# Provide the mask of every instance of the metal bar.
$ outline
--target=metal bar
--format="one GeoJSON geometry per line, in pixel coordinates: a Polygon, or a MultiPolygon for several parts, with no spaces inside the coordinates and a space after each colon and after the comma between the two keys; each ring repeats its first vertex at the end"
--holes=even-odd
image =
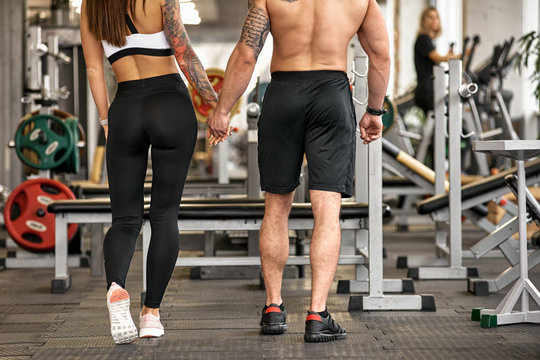
{"type": "Polygon", "coordinates": [[[462,123],[462,106],[459,91],[462,79],[462,66],[460,60],[449,60],[449,67],[449,118],[448,124],[449,132],[449,175],[450,189],[449,193],[450,221],[450,249],[451,253],[450,260],[451,267],[462,267],[462,222],[461,218],[462,214],[461,201],[461,139],[460,139],[462,123]]]}
{"type": "Polygon", "coordinates": [[[368,145],[369,159],[368,165],[369,175],[368,185],[369,199],[369,271],[369,290],[370,297],[383,297],[383,250],[382,213],[380,207],[382,200],[382,140],[378,139],[368,145]]]}
{"type": "Polygon", "coordinates": [[[68,265],[67,267],[68,249],[67,227],[66,216],[63,214],[58,214],[55,218],[55,278],[64,278],[68,277],[68,265]]]}
{"type": "MultiPolygon", "coordinates": [[[[179,257],[176,263],[176,267],[210,266],[261,266],[260,256],[243,256],[241,257],[179,257]]],[[[366,259],[360,255],[340,255],[338,262],[341,265],[349,265],[366,264],[366,259]]],[[[309,255],[304,256],[289,256],[286,265],[310,265],[309,255]]]]}
{"type": "Polygon", "coordinates": [[[90,226],[91,232],[91,276],[96,277],[102,276],[103,272],[103,224],[93,224],[90,226]]]}
{"type": "Polygon", "coordinates": [[[439,66],[434,66],[433,70],[434,74],[434,104],[435,126],[434,147],[433,145],[434,157],[435,185],[435,194],[441,194],[446,192],[444,184],[446,171],[445,166],[446,141],[445,136],[446,124],[447,124],[445,111],[446,95],[446,75],[444,69],[439,66]]]}
{"type": "MultiPolygon", "coordinates": [[[[356,123],[358,123],[365,111],[367,103],[367,96],[368,92],[367,85],[367,81],[368,61],[367,56],[359,43],[355,43],[354,51],[355,55],[353,63],[354,84],[353,91],[353,100],[355,100],[356,123]],[[362,101],[357,100],[362,98],[362,101]]],[[[366,185],[368,182],[368,152],[367,147],[361,146],[362,141],[357,131],[356,138],[355,175],[355,200],[358,202],[367,202],[368,196],[368,189],[366,185]]]]}
{"type": "MultiPolygon", "coordinates": [[[[527,260],[528,262],[527,249],[527,231],[526,227],[527,223],[526,218],[526,191],[527,191],[525,179],[524,160],[518,160],[517,163],[518,189],[518,207],[519,229],[520,259],[520,280],[524,281],[528,280],[528,267],[527,260]]],[[[525,288],[521,297],[521,310],[525,312],[529,312],[529,298],[525,288]]]]}
{"type": "Polygon", "coordinates": [[[227,169],[229,150],[229,141],[225,141],[216,146],[218,154],[218,184],[228,184],[229,180],[228,167],[227,169]]]}

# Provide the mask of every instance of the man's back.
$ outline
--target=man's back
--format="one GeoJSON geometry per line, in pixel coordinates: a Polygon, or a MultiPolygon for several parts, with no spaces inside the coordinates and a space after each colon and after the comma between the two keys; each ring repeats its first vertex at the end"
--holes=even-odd
{"type": "Polygon", "coordinates": [[[345,71],[347,66],[347,48],[352,37],[359,31],[368,9],[369,0],[266,0],[266,7],[270,21],[270,31],[273,37],[274,45],[271,71],[336,70],[345,71]]]}

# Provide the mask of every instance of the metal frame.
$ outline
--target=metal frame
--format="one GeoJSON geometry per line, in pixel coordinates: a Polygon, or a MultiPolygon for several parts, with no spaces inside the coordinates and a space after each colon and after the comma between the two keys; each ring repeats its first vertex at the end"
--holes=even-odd
{"type": "MultiPolygon", "coordinates": [[[[350,282],[351,289],[364,291],[368,284],[369,296],[350,296],[349,311],[366,310],[435,310],[433,296],[405,295],[384,295],[385,291],[392,291],[394,287],[403,292],[405,286],[403,280],[383,279],[383,247],[382,214],[378,205],[382,203],[382,143],[380,139],[373,142],[367,146],[363,145],[357,133],[355,184],[355,197],[357,202],[364,202],[368,201],[369,205],[368,231],[359,230],[359,241],[368,244],[369,269],[366,274],[368,278],[367,282],[350,282]]],[[[359,43],[355,43],[354,49],[355,53],[353,65],[353,80],[354,86],[353,99],[358,120],[364,112],[367,101],[367,76],[368,62],[367,57],[359,43]]]]}
{"type": "Polygon", "coordinates": [[[498,325],[528,322],[533,323],[540,323],[540,311],[530,311],[529,302],[529,295],[537,305],[540,305],[540,293],[528,277],[527,234],[526,225],[527,221],[526,212],[526,184],[525,177],[524,160],[540,155],[540,141],[534,140],[509,140],[505,141],[476,142],[473,148],[477,151],[489,152],[493,154],[512,158],[517,160],[518,190],[517,198],[518,202],[519,235],[520,255],[520,277],[501,302],[496,309],[484,309],[480,311],[481,319],[481,325],[484,327],[494,327],[498,325]],[[513,311],[516,304],[521,296],[521,311],[513,311]]]}
{"type": "MultiPolygon", "coordinates": [[[[51,283],[51,289],[53,293],[62,293],[70,289],[71,279],[68,271],[67,244],[67,224],[72,223],[98,224],[99,229],[94,228],[91,247],[93,255],[91,261],[92,274],[100,274],[102,263],[101,253],[102,249],[102,238],[100,229],[103,224],[111,223],[112,217],[110,212],[79,213],[75,212],[60,212],[55,214],[55,276],[51,283]]],[[[177,224],[182,231],[249,230],[259,230],[263,219],[199,220],[184,220],[180,219],[177,224]]],[[[177,266],[203,266],[207,265],[222,266],[234,265],[247,266],[258,262],[258,257],[246,257],[227,258],[223,260],[217,260],[211,257],[188,258],[178,257],[177,266]]],[[[362,229],[366,229],[366,221],[362,218],[342,219],[340,223],[342,230],[355,230],[356,249],[362,248],[361,243],[358,236],[362,229]]],[[[145,264],[151,233],[149,219],[143,219],[142,231],[143,235],[143,288],[145,289],[146,268],[145,264]]],[[[340,264],[353,264],[360,266],[366,263],[365,257],[359,250],[354,255],[341,255],[340,264]]],[[[289,223],[289,229],[294,230],[313,229],[313,219],[298,219],[290,218],[289,223]]],[[[310,259],[306,256],[291,257],[291,263],[308,264],[310,259]]],[[[382,216],[380,205],[378,209],[382,216]]]]}
{"type": "MultiPolygon", "coordinates": [[[[445,193],[444,183],[445,179],[445,133],[448,128],[449,144],[449,207],[445,209],[446,218],[442,221],[449,219],[449,226],[432,216],[436,224],[435,243],[436,249],[450,258],[450,262],[441,266],[441,259],[437,259],[433,266],[413,268],[409,267],[409,276],[418,279],[466,279],[469,275],[468,269],[462,266],[462,242],[461,236],[462,229],[461,218],[462,214],[461,191],[461,165],[460,142],[462,118],[462,106],[459,91],[461,85],[462,73],[461,60],[450,60],[449,65],[448,102],[448,122],[446,118],[444,106],[446,98],[446,78],[445,71],[439,66],[434,66],[434,80],[435,134],[434,148],[435,180],[435,194],[445,193]],[[449,234],[449,241],[446,240],[449,234]]],[[[407,263],[411,262],[407,258],[407,263]]]]}
{"type": "MultiPolygon", "coordinates": [[[[466,268],[462,266],[462,258],[476,258],[486,255],[490,257],[505,256],[513,266],[516,261],[516,247],[508,237],[502,237],[505,233],[503,229],[495,235],[496,239],[483,239],[469,250],[462,250],[461,218],[463,213],[472,222],[489,233],[498,227],[485,219],[477,216],[474,212],[469,210],[473,207],[500,197],[508,192],[507,186],[461,201],[461,193],[460,174],[461,170],[460,141],[462,117],[462,100],[459,93],[462,76],[461,60],[451,60],[449,72],[448,116],[449,154],[450,176],[449,206],[431,213],[432,218],[436,224],[435,247],[438,258],[430,259],[423,257],[405,257],[409,271],[408,276],[417,279],[464,279],[477,274],[476,268],[466,268]],[[498,245],[499,250],[491,250],[498,245]],[[490,248],[488,244],[496,244],[490,248]]],[[[443,181],[445,172],[444,167],[444,138],[446,117],[444,109],[445,95],[445,71],[437,65],[434,69],[435,107],[436,124],[435,139],[435,152],[436,194],[444,193],[443,181]]],[[[500,284],[512,281],[515,276],[515,272],[509,272],[500,279],[494,279],[500,284]]],[[[540,174],[527,178],[527,183],[537,182],[540,178],[540,174]]],[[[490,285],[491,290],[500,289],[497,285],[490,285]]]]}

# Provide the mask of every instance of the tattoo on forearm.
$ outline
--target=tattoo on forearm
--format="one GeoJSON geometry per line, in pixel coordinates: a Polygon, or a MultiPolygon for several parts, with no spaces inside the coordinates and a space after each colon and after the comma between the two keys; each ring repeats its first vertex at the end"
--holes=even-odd
{"type": "Polygon", "coordinates": [[[192,48],[189,38],[181,21],[178,0],[165,0],[164,9],[164,31],[169,44],[174,51],[176,58],[181,60],[179,61],[185,65],[182,67],[186,74],[187,79],[198,92],[207,102],[212,101],[217,101],[217,96],[208,79],[206,73],[202,64],[192,48]]]}
{"type": "Polygon", "coordinates": [[[254,58],[257,59],[264,45],[265,40],[270,30],[270,21],[265,11],[255,5],[253,0],[248,0],[248,13],[243,26],[240,41],[245,43],[249,47],[253,49],[254,53],[254,58]]]}
{"type": "Polygon", "coordinates": [[[280,0],[282,1],[290,3],[299,1],[297,0],[280,0]]]}

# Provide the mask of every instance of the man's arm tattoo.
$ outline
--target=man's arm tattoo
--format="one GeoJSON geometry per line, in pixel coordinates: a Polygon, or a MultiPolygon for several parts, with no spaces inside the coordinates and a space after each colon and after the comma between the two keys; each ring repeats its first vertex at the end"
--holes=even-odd
{"type": "Polygon", "coordinates": [[[181,19],[178,0],[165,0],[164,9],[164,30],[168,43],[174,51],[176,57],[183,64],[182,69],[186,71],[186,76],[188,80],[201,96],[204,99],[208,101],[217,101],[216,93],[207,79],[207,76],[203,66],[193,49],[186,31],[183,25],[180,27],[181,19]]]}
{"type": "Polygon", "coordinates": [[[248,13],[243,26],[240,41],[244,43],[254,51],[254,58],[257,59],[264,45],[267,36],[270,30],[270,21],[265,11],[255,5],[253,0],[248,0],[248,13]]]}

